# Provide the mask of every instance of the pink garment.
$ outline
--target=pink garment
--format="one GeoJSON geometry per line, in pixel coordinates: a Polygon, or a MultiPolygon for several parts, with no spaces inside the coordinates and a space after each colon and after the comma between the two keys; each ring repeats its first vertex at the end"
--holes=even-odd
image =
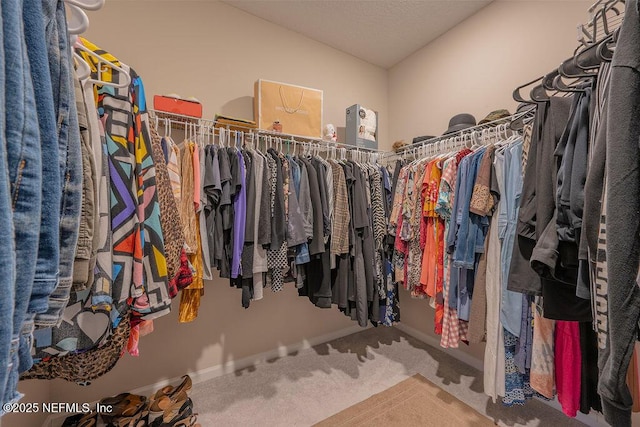
{"type": "Polygon", "coordinates": [[[130,355],[135,357],[139,356],[139,347],[140,332],[139,325],[131,327],[130,333],[127,345],[127,350],[130,355]]]}
{"type": "Polygon", "coordinates": [[[194,187],[194,204],[195,210],[197,213],[200,209],[201,185],[200,164],[199,155],[199,151],[196,145],[196,149],[193,151],[194,187]]]}
{"type": "Polygon", "coordinates": [[[557,395],[563,411],[568,417],[575,417],[580,407],[581,389],[581,372],[582,358],[580,344],[580,334],[578,322],[568,321],[557,321],[555,327],[555,376],[557,395]]]}

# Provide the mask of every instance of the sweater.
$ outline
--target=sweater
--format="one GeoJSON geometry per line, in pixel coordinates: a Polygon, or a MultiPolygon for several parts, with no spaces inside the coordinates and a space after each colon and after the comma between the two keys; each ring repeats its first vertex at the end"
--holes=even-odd
{"type": "Polygon", "coordinates": [[[607,239],[606,246],[608,269],[608,292],[604,292],[608,299],[608,334],[605,347],[599,354],[600,377],[598,391],[602,398],[605,421],[614,426],[630,426],[632,399],[625,380],[637,335],[638,321],[640,317],[640,289],[636,282],[640,257],[640,171],[640,75],[640,17],[638,9],[638,0],[631,0],[626,3],[626,11],[612,63],[607,119],[609,124],[607,128],[605,204],[607,239]]]}

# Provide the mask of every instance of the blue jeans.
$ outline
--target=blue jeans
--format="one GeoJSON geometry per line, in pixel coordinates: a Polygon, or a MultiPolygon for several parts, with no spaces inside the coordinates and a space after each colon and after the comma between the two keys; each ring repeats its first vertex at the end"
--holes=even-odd
{"type": "Polygon", "coordinates": [[[59,270],[58,281],[48,300],[48,311],[37,314],[35,318],[36,327],[52,327],[58,325],[63,311],[68,302],[73,278],[73,264],[78,237],[82,197],[82,168],[81,143],[76,109],[71,50],[68,39],[64,2],[60,0],[44,0],[43,5],[44,19],[48,44],[49,64],[53,89],[54,108],[57,113],[58,133],[59,172],[61,181],[62,193],[59,228],[60,234],[59,270]]]}
{"type": "Polygon", "coordinates": [[[35,314],[45,312],[48,307],[48,297],[56,286],[59,260],[59,225],[61,188],[60,184],[58,142],[50,71],[49,66],[41,0],[24,0],[23,6],[26,41],[39,125],[42,167],[42,211],[47,213],[41,217],[38,253],[35,275],[28,308],[23,321],[20,342],[19,357],[20,361],[19,372],[24,372],[32,366],[31,348],[35,314]]]}
{"type": "Polygon", "coordinates": [[[40,138],[34,93],[24,32],[23,17],[23,0],[2,0],[3,37],[5,60],[5,85],[6,125],[5,134],[13,219],[15,245],[16,271],[13,293],[14,309],[13,313],[10,358],[11,365],[3,395],[3,403],[15,401],[21,397],[17,390],[19,360],[18,353],[21,329],[29,303],[35,275],[40,229],[42,190],[42,171],[40,138]]]}
{"type": "MultiPolygon", "coordinates": [[[[5,67],[0,65],[0,84],[2,88],[0,92],[0,236],[12,236],[2,240],[2,250],[0,250],[0,277],[4,278],[0,282],[4,285],[0,293],[0,402],[4,402],[5,389],[10,371],[12,367],[11,357],[13,329],[13,319],[15,295],[14,285],[16,276],[15,265],[15,243],[12,237],[13,231],[13,216],[11,208],[9,173],[7,159],[7,148],[5,134],[5,67]]],[[[4,47],[0,51],[0,64],[6,64],[4,52],[4,47]]],[[[0,24],[0,40],[4,43],[4,26],[0,24]]],[[[0,14],[4,15],[4,2],[0,2],[0,14]]]]}
{"type": "Polygon", "coordinates": [[[57,278],[59,258],[59,226],[61,182],[59,163],[58,142],[58,134],[56,124],[56,112],[54,108],[52,83],[48,57],[42,6],[42,0],[24,0],[24,12],[25,34],[37,109],[42,151],[42,201],[43,211],[48,214],[42,217],[38,255],[38,261],[36,267],[36,277],[29,307],[29,313],[38,313],[46,311],[48,305],[47,300],[49,295],[54,289],[57,278]]]}
{"type": "Polygon", "coordinates": [[[481,218],[477,215],[470,212],[470,204],[479,165],[484,155],[484,149],[480,149],[477,153],[473,154],[469,162],[469,166],[464,183],[460,182],[457,185],[464,185],[466,189],[465,195],[465,199],[459,201],[462,205],[462,215],[457,236],[457,241],[453,256],[453,266],[468,269],[474,269],[477,249],[479,246],[483,251],[484,243],[484,236],[481,218]]]}

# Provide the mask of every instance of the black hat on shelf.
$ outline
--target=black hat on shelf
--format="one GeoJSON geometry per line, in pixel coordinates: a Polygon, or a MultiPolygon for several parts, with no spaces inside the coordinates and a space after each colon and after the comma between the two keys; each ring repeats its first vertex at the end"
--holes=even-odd
{"type": "Polygon", "coordinates": [[[458,114],[452,117],[449,122],[449,128],[442,135],[447,135],[453,133],[472,127],[476,126],[477,123],[475,118],[473,115],[466,113],[461,113],[463,114],[458,114]]]}

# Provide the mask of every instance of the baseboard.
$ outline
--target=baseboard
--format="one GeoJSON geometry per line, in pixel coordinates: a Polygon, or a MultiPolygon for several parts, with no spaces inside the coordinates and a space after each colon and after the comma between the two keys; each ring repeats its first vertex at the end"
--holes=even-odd
{"type": "MultiPolygon", "coordinates": [[[[459,349],[447,349],[440,347],[440,340],[403,323],[400,323],[394,326],[400,330],[425,343],[442,351],[463,363],[475,368],[482,372],[484,369],[484,362],[481,360],[459,349]]],[[[586,415],[579,412],[575,419],[591,427],[597,427],[608,426],[601,414],[593,413],[586,415]]],[[[562,409],[560,404],[557,399],[550,401],[540,400],[556,410],[561,411],[562,409]]]]}
{"type": "Polygon", "coordinates": [[[400,330],[429,345],[436,348],[462,362],[483,372],[484,366],[483,361],[459,349],[451,349],[440,347],[440,339],[425,333],[405,324],[401,322],[394,326],[400,330]]]}
{"type": "MultiPolygon", "coordinates": [[[[289,345],[283,345],[271,350],[237,360],[234,360],[218,365],[195,371],[184,372],[190,376],[194,384],[200,383],[243,369],[260,364],[279,357],[283,357],[296,352],[308,349],[314,346],[350,335],[361,331],[370,327],[365,328],[355,325],[337,331],[311,338],[289,345]]],[[[167,385],[179,383],[182,377],[175,377],[140,387],[129,392],[135,394],[146,396],[152,395],[157,390],[167,385]]],[[[60,415],[47,417],[43,427],[59,427],[68,414],[60,415]]],[[[98,402],[91,402],[94,405],[98,402]]]]}

